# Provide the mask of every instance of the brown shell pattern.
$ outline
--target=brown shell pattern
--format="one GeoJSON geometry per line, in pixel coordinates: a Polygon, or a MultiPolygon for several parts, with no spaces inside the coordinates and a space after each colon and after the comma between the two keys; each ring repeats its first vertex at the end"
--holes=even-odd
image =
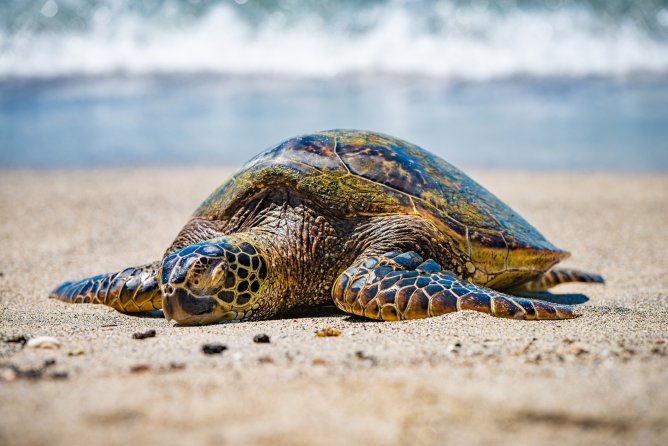
{"type": "Polygon", "coordinates": [[[561,251],[546,240],[539,232],[508,206],[461,171],[442,159],[415,145],[390,136],[366,131],[342,130],[331,130],[288,139],[253,158],[204,202],[196,213],[211,218],[220,218],[231,213],[254,196],[276,185],[287,186],[303,194],[330,211],[346,216],[377,215],[400,213],[420,214],[442,225],[472,245],[514,250],[519,249],[561,251]]]}

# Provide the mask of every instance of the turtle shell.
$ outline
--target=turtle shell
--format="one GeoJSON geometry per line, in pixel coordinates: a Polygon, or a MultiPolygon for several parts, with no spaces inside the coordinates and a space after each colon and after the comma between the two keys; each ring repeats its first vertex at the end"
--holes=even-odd
{"type": "MultiPolygon", "coordinates": [[[[207,199],[196,212],[196,216],[212,219],[223,219],[232,215],[240,207],[269,188],[286,187],[305,196],[328,212],[346,218],[394,214],[414,214],[427,218],[443,231],[453,248],[469,261],[464,265],[472,276],[475,270],[479,282],[491,285],[501,272],[544,271],[569,254],[552,245],[533,227],[507,205],[451,164],[415,145],[390,136],[366,131],[332,130],[291,138],[254,157],[207,199]]],[[[506,273],[503,281],[511,280],[506,273]]]]}

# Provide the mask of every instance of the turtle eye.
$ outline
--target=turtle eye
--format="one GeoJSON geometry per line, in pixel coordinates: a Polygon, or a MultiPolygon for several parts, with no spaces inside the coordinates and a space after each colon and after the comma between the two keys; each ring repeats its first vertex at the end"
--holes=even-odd
{"type": "Polygon", "coordinates": [[[220,284],[228,274],[228,263],[222,259],[220,262],[216,264],[214,268],[212,268],[211,275],[211,283],[216,285],[217,288],[220,288],[220,284]]]}
{"type": "Polygon", "coordinates": [[[226,261],[222,258],[218,258],[206,256],[199,256],[196,260],[189,265],[185,287],[199,295],[205,294],[220,288],[221,282],[225,276],[226,270],[226,261]]]}

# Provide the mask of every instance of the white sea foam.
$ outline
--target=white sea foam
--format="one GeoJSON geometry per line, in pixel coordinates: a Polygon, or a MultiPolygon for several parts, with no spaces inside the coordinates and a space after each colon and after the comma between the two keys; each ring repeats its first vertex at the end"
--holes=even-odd
{"type": "Polygon", "coordinates": [[[429,30],[408,10],[391,3],[363,13],[368,15],[368,29],[353,33],[316,16],[288,25],[277,16],[272,20],[265,20],[258,26],[241,19],[233,9],[225,5],[216,7],[200,20],[188,25],[164,27],[137,15],[126,15],[120,20],[110,20],[103,11],[95,15],[88,32],[0,35],[0,78],[19,77],[96,76],[121,72],[130,75],[209,72],[230,75],[291,76],[326,78],[343,75],[376,74],[395,76],[423,76],[444,79],[486,80],[519,76],[549,77],[626,76],[638,73],[665,75],[668,71],[668,46],[664,40],[654,38],[631,22],[606,27],[591,13],[578,9],[531,12],[515,9],[503,14],[493,14],[484,9],[445,7],[438,12],[442,25],[437,31],[429,30]]]}

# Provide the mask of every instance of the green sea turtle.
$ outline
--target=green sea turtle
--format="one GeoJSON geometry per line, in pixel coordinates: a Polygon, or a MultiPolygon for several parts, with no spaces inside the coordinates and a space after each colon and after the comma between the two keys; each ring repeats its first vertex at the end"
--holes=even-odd
{"type": "Polygon", "coordinates": [[[413,144],[385,135],[363,131],[333,130],[288,139],[253,158],[201,204],[160,261],[58,286],[50,296],[66,302],[106,304],[126,314],[162,308],[167,319],[182,324],[205,324],[225,320],[261,320],[296,306],[319,304],[331,299],[343,311],[371,319],[392,320],[423,318],[461,310],[475,310],[496,316],[520,319],[564,319],[574,317],[572,308],[513,296],[503,293],[543,290],[563,282],[604,282],[600,276],[569,269],[550,269],[570,254],[549,243],[540,233],[505,204],[452,165],[413,144]]]}

